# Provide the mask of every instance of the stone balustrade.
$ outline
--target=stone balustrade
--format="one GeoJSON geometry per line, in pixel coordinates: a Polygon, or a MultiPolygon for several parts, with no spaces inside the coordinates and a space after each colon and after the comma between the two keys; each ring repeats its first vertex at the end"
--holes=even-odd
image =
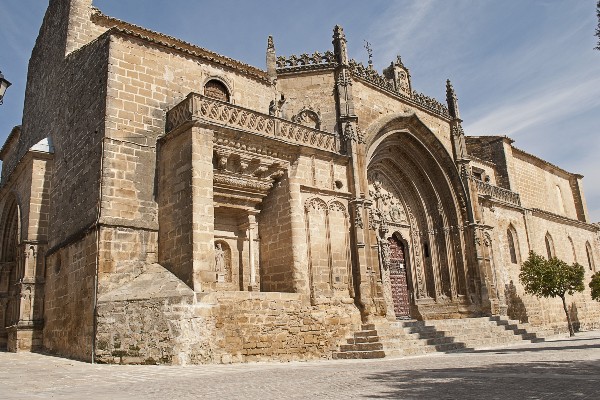
{"type": "Polygon", "coordinates": [[[338,152],[338,141],[335,134],[322,131],[273,116],[230,104],[195,93],[190,93],[184,100],[167,112],[166,125],[166,131],[169,132],[187,122],[196,121],[205,121],[214,125],[221,125],[228,128],[238,128],[247,132],[269,137],[289,143],[310,147],[332,152],[338,152]]]}
{"type": "Polygon", "coordinates": [[[477,189],[477,193],[481,195],[488,196],[492,199],[511,204],[520,207],[521,203],[519,194],[510,190],[499,187],[485,182],[476,178],[472,177],[468,177],[474,182],[477,189]]]}

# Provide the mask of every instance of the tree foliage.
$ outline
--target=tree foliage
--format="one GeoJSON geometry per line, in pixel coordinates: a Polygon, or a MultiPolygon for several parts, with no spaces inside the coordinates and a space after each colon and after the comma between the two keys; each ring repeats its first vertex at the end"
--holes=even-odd
{"type": "Polygon", "coordinates": [[[591,282],[590,280],[589,286],[591,289],[591,293],[592,299],[599,301],[600,301],[600,272],[596,272],[596,273],[592,275],[591,282]]]}
{"type": "Polygon", "coordinates": [[[595,48],[596,50],[600,50],[600,0],[598,0],[597,5],[597,10],[596,10],[598,21],[598,25],[596,29],[596,33],[595,34],[598,39],[598,42],[596,47],[595,48]]]}
{"type": "Polygon", "coordinates": [[[563,261],[555,257],[548,260],[532,251],[531,251],[527,260],[523,263],[519,278],[525,289],[526,293],[541,297],[560,297],[563,303],[563,307],[566,315],[571,336],[573,336],[574,332],[566,304],[565,297],[566,294],[572,295],[576,292],[582,292],[584,289],[584,276],[585,272],[584,267],[577,263],[570,265],[563,261]]]}

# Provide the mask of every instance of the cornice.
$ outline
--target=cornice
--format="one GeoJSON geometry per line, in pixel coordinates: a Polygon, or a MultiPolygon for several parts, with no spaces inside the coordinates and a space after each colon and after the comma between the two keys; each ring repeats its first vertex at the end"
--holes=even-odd
{"type": "Polygon", "coordinates": [[[107,34],[119,34],[136,38],[148,42],[153,43],[190,56],[198,58],[239,71],[259,81],[270,84],[270,82],[265,71],[250,65],[184,41],[171,36],[150,30],[103,14],[98,9],[94,9],[91,19],[94,23],[108,28],[107,34]]]}

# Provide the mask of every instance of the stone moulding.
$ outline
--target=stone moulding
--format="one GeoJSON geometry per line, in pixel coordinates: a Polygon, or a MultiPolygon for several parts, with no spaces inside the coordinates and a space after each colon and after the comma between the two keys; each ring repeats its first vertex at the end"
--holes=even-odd
{"type": "Polygon", "coordinates": [[[237,129],[286,142],[290,144],[310,147],[331,152],[338,152],[338,142],[335,134],[330,133],[311,128],[279,118],[230,104],[194,93],[190,93],[184,100],[167,112],[166,123],[166,133],[171,131],[187,122],[198,121],[205,121],[209,123],[237,129]]]}

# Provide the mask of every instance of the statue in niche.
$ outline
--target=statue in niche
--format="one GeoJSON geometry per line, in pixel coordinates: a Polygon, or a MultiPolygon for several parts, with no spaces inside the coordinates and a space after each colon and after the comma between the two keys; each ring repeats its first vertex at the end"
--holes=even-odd
{"type": "Polygon", "coordinates": [[[215,243],[215,269],[217,282],[231,282],[232,277],[231,274],[231,254],[230,249],[227,243],[220,241],[215,243]]]}
{"type": "Polygon", "coordinates": [[[220,243],[216,243],[215,246],[215,271],[218,273],[224,273],[225,271],[225,253],[223,249],[222,248],[222,244],[220,243]]]}

